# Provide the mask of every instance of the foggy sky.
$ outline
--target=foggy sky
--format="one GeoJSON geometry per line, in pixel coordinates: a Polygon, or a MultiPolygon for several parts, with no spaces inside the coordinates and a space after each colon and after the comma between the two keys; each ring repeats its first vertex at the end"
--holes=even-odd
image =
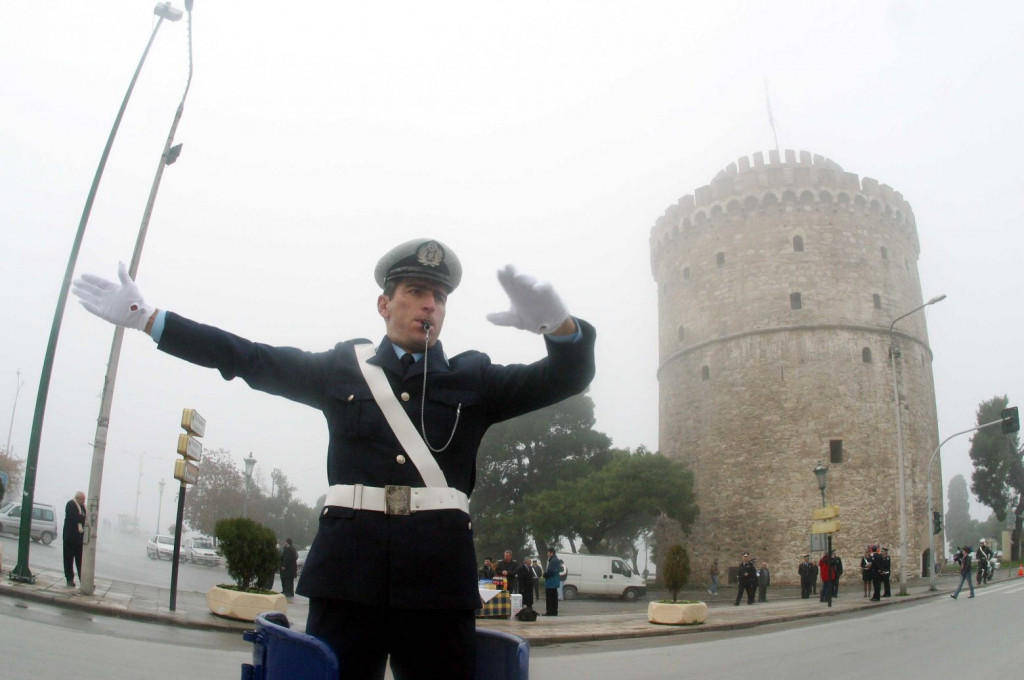
{"type": "MultiPolygon", "coordinates": [[[[1024,249],[1016,208],[1022,139],[1020,77],[1024,12],[1018,3],[995,2],[971,13],[955,2],[741,2],[377,3],[218,3],[196,0],[194,14],[195,77],[176,138],[184,152],[164,176],[137,280],[149,302],[259,341],[323,351],[342,339],[383,337],[372,273],[377,257],[405,239],[426,235],[446,241],[463,259],[465,279],[451,299],[442,339],[449,356],[469,348],[485,350],[499,363],[535,360],[544,350],[539,337],[486,323],[485,315],[508,305],[494,273],[507,262],[554,283],[572,311],[598,329],[598,375],[591,389],[600,429],[619,447],[658,447],[656,287],[650,271],[649,231],[664,210],[738,158],[775,147],[766,107],[766,82],[780,147],[825,155],[851,172],[891,185],[912,204],[917,222],[923,297],[949,296],[926,311],[934,360],[940,439],[973,425],[977,403],[996,395],[1021,398],[1019,255],[1024,249]]],[[[92,177],[118,107],[154,24],[150,1],[109,0],[102,3],[13,3],[0,24],[0,226],[0,304],[8,326],[0,346],[0,422],[10,426],[18,368],[23,380],[10,440],[17,455],[27,451],[41,364],[63,273],[92,177]]],[[[325,490],[326,427],[319,412],[263,394],[157,352],[150,338],[130,330],[125,337],[107,450],[101,514],[134,513],[141,460],[140,516],[144,528],[156,521],[158,480],[171,478],[180,410],[193,407],[207,418],[206,446],[255,456],[264,482],[280,466],[308,504],[325,490]]],[[[131,100],[100,187],[76,271],[114,276],[118,260],[128,261],[157,163],[187,74],[186,24],[163,24],[131,100]]],[[[88,483],[95,422],[112,329],[69,301],[51,382],[35,499],[60,504],[88,483]]],[[[954,474],[970,475],[967,436],[943,448],[943,491],[954,474]]],[[[162,516],[173,512],[173,492],[167,492],[162,516]]],[[[971,498],[975,517],[989,514],[971,498]]]]}

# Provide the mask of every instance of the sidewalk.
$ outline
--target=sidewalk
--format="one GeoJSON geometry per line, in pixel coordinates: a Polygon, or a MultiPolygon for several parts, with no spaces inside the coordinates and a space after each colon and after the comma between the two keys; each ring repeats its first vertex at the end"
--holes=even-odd
{"type": "MultiPolygon", "coordinates": [[[[830,608],[815,597],[806,600],[799,598],[799,586],[771,586],[767,603],[733,605],[734,587],[725,587],[717,597],[709,598],[704,590],[680,592],[680,599],[705,600],[709,605],[708,621],[698,626],[667,626],[648,623],[643,602],[631,606],[628,613],[589,615],[573,615],[573,602],[564,602],[559,617],[540,617],[534,622],[499,619],[478,619],[478,627],[513,633],[526,639],[534,646],[571,642],[728,631],[806,618],[839,615],[872,608],[893,606],[948,593],[955,585],[950,578],[939,576],[937,592],[928,591],[928,579],[912,579],[908,584],[908,596],[892,596],[877,603],[861,596],[860,581],[840,584],[840,595],[830,608]]],[[[175,612],[169,609],[170,590],[97,578],[95,594],[84,596],[75,588],[66,588],[63,573],[47,569],[33,570],[36,580],[33,585],[12,581],[8,574],[15,564],[5,560],[0,578],[0,596],[25,601],[36,602],[89,611],[97,614],[196,629],[240,632],[251,628],[253,624],[214,616],[208,609],[204,593],[178,591],[175,612]]],[[[303,630],[308,612],[308,600],[298,596],[288,606],[287,616],[296,630],[303,630]]],[[[651,591],[647,601],[665,598],[665,592],[651,591]]],[[[893,583],[893,591],[898,592],[898,583],[893,583]]]]}

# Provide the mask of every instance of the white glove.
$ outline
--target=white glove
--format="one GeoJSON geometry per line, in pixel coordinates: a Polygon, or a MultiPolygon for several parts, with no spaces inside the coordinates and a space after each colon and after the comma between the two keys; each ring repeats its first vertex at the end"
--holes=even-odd
{"type": "Polygon", "coordinates": [[[72,286],[72,293],[80,298],[80,302],[85,309],[105,320],[118,325],[144,331],[149,320],[156,309],[145,303],[139,289],[129,276],[125,263],[119,262],[118,277],[121,283],[113,282],[92,274],[84,274],[74,280],[72,286]]]}
{"type": "Polygon", "coordinates": [[[518,273],[513,265],[508,265],[503,269],[498,271],[498,280],[510,298],[510,307],[508,311],[488,314],[487,319],[498,326],[510,326],[540,334],[555,331],[569,316],[568,309],[548,282],[539,282],[532,276],[518,273]]]}

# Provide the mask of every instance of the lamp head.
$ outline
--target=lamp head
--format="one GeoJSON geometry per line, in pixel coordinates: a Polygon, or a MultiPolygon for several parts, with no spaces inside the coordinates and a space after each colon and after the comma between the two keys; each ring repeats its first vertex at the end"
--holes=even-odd
{"type": "Polygon", "coordinates": [[[946,294],[940,294],[930,299],[925,305],[932,305],[939,302],[943,300],[947,297],[946,294]]]}
{"type": "Polygon", "coordinates": [[[182,11],[172,6],[170,2],[164,2],[156,5],[154,9],[154,14],[164,19],[171,21],[177,21],[181,19],[183,15],[182,11]]]}
{"type": "Polygon", "coordinates": [[[250,452],[249,456],[244,459],[245,467],[245,471],[246,477],[251,477],[254,466],[257,461],[253,456],[252,452],[250,452]]]}
{"type": "Polygon", "coordinates": [[[824,466],[820,460],[814,470],[818,485],[820,491],[824,491],[827,486],[827,478],[828,468],[824,466]]]}

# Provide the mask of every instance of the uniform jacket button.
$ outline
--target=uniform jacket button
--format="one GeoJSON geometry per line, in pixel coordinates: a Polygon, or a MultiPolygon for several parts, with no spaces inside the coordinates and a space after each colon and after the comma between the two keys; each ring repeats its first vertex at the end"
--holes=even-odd
{"type": "Polygon", "coordinates": [[[354,394],[350,394],[347,399],[347,401],[351,401],[350,402],[354,400],[354,394]]]}
{"type": "Polygon", "coordinates": [[[399,464],[403,464],[406,462],[406,458],[404,455],[400,454],[396,457],[396,462],[399,464]]]}
{"type": "Polygon", "coordinates": [[[403,392],[400,396],[402,400],[402,401],[406,401],[406,402],[410,400],[410,394],[407,392],[403,392]]]}

